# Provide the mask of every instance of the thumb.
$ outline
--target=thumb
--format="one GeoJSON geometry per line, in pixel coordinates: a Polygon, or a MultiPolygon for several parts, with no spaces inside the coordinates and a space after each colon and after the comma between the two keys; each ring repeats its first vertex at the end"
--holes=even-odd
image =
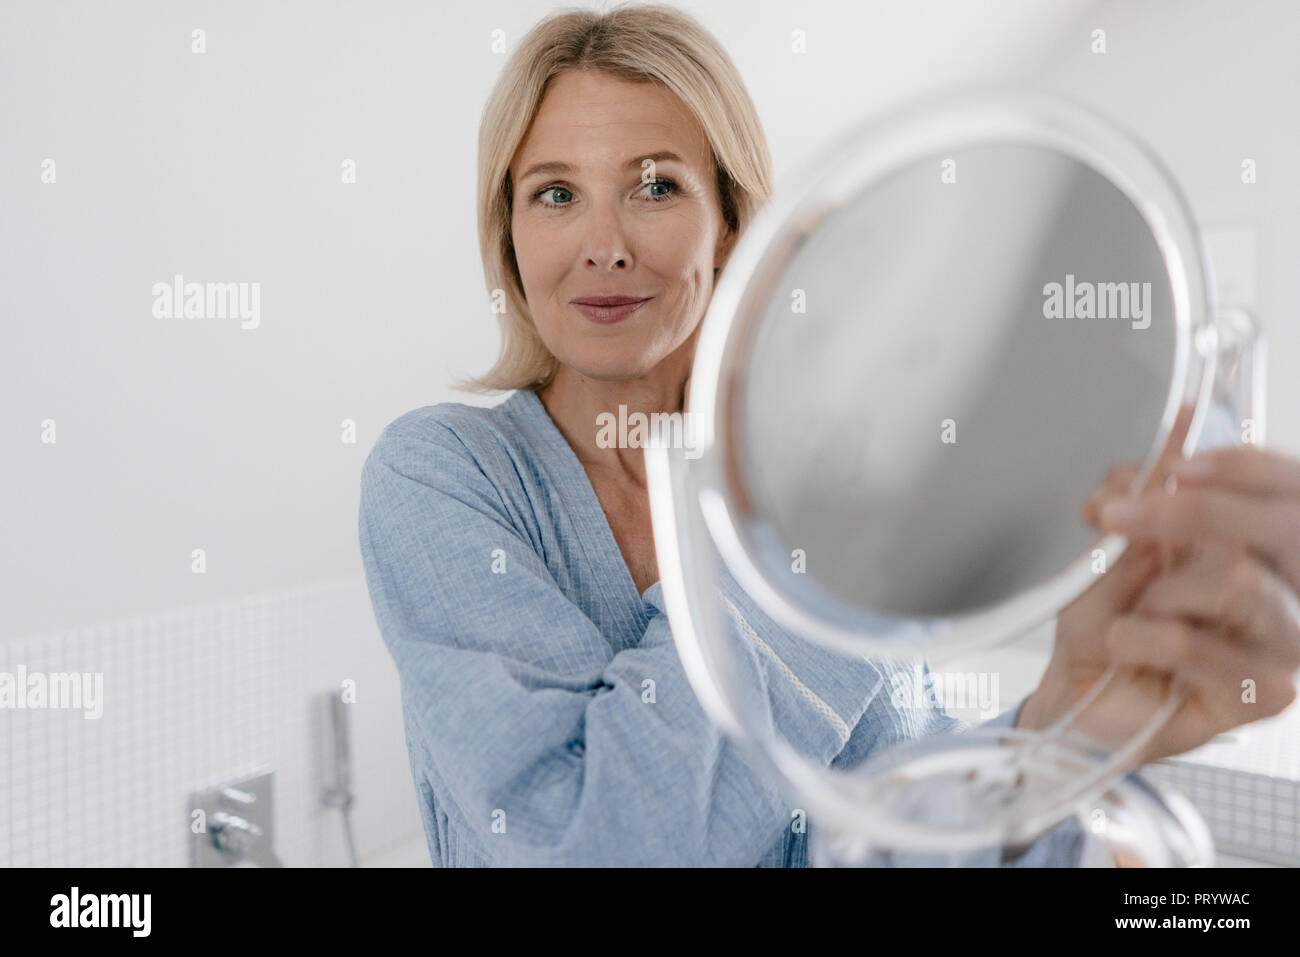
{"type": "Polygon", "coordinates": [[[1100,529],[1100,515],[1102,507],[1113,498],[1127,496],[1133,483],[1139,473],[1139,465],[1126,463],[1116,467],[1106,474],[1096,488],[1085,502],[1082,511],[1082,520],[1090,527],[1100,529]]]}
{"type": "MultiPolygon", "coordinates": [[[[1135,463],[1123,463],[1112,469],[1102,479],[1083,505],[1081,516],[1085,524],[1100,529],[1100,513],[1105,504],[1113,498],[1130,496],[1135,491],[1131,488],[1141,468],[1135,463]]],[[[1159,487],[1168,478],[1170,466],[1182,458],[1181,449],[1195,411],[1195,405],[1184,402],[1179,408],[1169,436],[1164,444],[1157,461],[1142,490],[1159,487]]]]}
{"type": "Polygon", "coordinates": [[[1082,614],[1099,627],[1115,615],[1128,613],[1135,605],[1153,576],[1162,569],[1160,544],[1143,540],[1130,541],[1124,553],[1112,567],[1101,573],[1095,582],[1071,604],[1076,607],[1076,613],[1082,614]]]}

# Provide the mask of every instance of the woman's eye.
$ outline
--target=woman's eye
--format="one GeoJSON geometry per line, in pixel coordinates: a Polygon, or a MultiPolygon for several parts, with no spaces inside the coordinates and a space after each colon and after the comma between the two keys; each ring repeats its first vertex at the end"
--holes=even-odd
{"type": "MultiPolygon", "coordinates": [[[[563,194],[567,194],[571,197],[570,191],[563,187],[553,186],[541,190],[535,194],[535,198],[541,198],[544,194],[552,191],[563,194]]],[[[556,206],[567,205],[567,202],[550,202],[543,199],[543,204],[547,206],[556,206]]]]}
{"type": "Polygon", "coordinates": [[[669,179],[659,178],[644,184],[649,187],[667,187],[669,191],[664,193],[652,194],[650,197],[653,201],[660,202],[664,201],[672,197],[673,193],[677,191],[677,184],[669,179]]]}

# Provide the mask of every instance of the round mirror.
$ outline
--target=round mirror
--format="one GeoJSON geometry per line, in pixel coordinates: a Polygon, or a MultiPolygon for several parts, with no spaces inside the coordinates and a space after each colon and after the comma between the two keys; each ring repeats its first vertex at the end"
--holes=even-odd
{"type": "Polygon", "coordinates": [[[1125,133],[1074,104],[1032,94],[996,93],[931,101],[854,132],[788,185],[742,237],[709,305],[692,372],[691,403],[697,442],[688,456],[659,439],[646,451],[654,531],[665,600],[684,667],[706,711],[744,747],[752,764],[786,784],[838,839],[889,854],[975,854],[1025,844],[1100,800],[1127,822],[1165,821],[1141,857],[1155,861],[1173,842],[1197,850],[1168,860],[1197,860],[1201,847],[1152,804],[1118,782],[1143,741],[1179,706],[1177,691],[1143,720],[1145,727],[1127,742],[1092,742],[1071,723],[1105,685],[1105,678],[1053,728],[1039,734],[990,727],[932,739],[884,741],[860,767],[830,769],[826,739],[803,735],[802,708],[814,706],[835,725],[835,709],[791,673],[783,684],[765,670],[787,650],[851,710],[881,695],[899,662],[1010,640],[1053,617],[1118,560],[1126,543],[1086,525],[1082,507],[1109,469],[1136,465],[1131,491],[1164,479],[1163,462],[1195,448],[1212,413],[1262,415],[1252,384],[1249,317],[1215,320],[1197,232],[1182,196],[1157,160],[1125,133]]]}
{"type": "Polygon", "coordinates": [[[1087,587],[1098,570],[1118,558],[1123,542],[1103,539],[1083,522],[1082,505],[1108,470],[1122,463],[1142,464],[1137,489],[1172,443],[1195,442],[1201,420],[1177,419],[1200,388],[1191,331],[1207,321],[1207,291],[1198,242],[1184,204],[1153,157],[1092,115],[1057,101],[1020,95],[959,101],[905,114],[857,133],[781,198],[743,241],[720,284],[702,334],[693,383],[717,461],[710,526],[729,568],[769,614],[795,632],[844,651],[887,648],[900,620],[930,622],[929,640],[957,643],[1003,638],[1040,623],[1087,587]]]}

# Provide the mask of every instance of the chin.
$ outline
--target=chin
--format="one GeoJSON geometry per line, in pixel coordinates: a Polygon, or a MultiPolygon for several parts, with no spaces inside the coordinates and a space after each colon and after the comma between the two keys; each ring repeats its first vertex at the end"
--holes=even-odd
{"type": "Polygon", "coordinates": [[[562,358],[563,363],[585,377],[601,381],[621,381],[634,379],[644,376],[654,367],[655,363],[648,360],[645,354],[631,350],[622,350],[617,354],[611,355],[608,350],[595,348],[587,352],[562,358]]]}

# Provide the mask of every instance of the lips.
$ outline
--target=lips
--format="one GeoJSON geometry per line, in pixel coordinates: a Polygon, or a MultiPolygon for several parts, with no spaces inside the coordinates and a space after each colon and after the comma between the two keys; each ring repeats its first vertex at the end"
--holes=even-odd
{"type": "Polygon", "coordinates": [[[629,317],[653,297],[636,297],[614,295],[583,297],[571,300],[571,304],[590,321],[601,323],[610,323],[617,322],[629,317]]]}
{"type": "Polygon", "coordinates": [[[636,297],[617,295],[610,295],[606,296],[599,296],[583,297],[572,300],[573,304],[582,304],[607,307],[623,305],[643,301],[649,297],[636,297]]]}

